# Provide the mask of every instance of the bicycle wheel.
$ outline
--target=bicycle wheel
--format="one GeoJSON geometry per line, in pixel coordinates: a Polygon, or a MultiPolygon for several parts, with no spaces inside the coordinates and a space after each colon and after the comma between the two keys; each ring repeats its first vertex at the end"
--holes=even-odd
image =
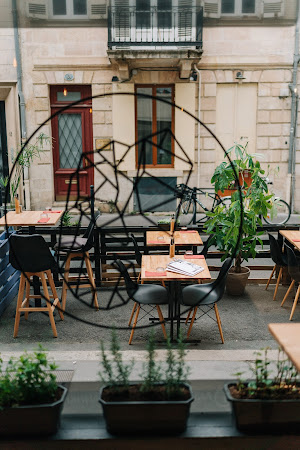
{"type": "Polygon", "coordinates": [[[268,224],[283,224],[287,223],[290,217],[291,213],[290,207],[288,203],[283,200],[279,198],[275,198],[272,209],[268,212],[268,216],[267,217],[263,217],[264,221],[268,224]]]}
{"type": "Polygon", "coordinates": [[[188,218],[187,222],[185,223],[188,225],[192,223],[195,212],[195,203],[190,199],[186,199],[188,200],[183,200],[181,204],[179,204],[176,210],[176,215],[177,213],[179,217],[180,215],[181,214],[185,214],[183,215],[191,214],[191,218],[188,218]]]}
{"type": "Polygon", "coordinates": [[[231,196],[225,196],[227,197],[223,197],[219,200],[221,201],[216,205],[224,205],[227,210],[228,210],[231,204],[231,196]]]}

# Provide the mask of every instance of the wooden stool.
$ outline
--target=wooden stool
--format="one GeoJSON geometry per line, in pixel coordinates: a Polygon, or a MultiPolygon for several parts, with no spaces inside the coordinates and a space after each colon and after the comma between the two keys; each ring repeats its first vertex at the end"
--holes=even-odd
{"type": "Polygon", "coordinates": [[[21,312],[25,313],[24,317],[27,321],[29,312],[48,312],[51,325],[54,337],[57,337],[57,332],[53,314],[55,307],[58,306],[58,312],[62,321],[64,318],[52,275],[50,268],[49,270],[39,272],[31,272],[21,273],[20,282],[17,301],[15,321],[14,332],[13,337],[16,338],[18,333],[21,312]],[[44,297],[41,295],[30,295],[30,278],[37,275],[41,280],[43,289],[44,297]],[[29,300],[32,298],[36,299],[39,298],[46,298],[46,307],[29,307],[29,300]],[[49,293],[47,285],[47,279],[51,290],[53,295],[49,295],[49,293]],[[23,300],[25,288],[26,284],[26,288],[25,299],[23,300]],[[50,297],[54,299],[51,305],[50,297]],[[48,276],[46,281],[45,272],[48,276]]]}
{"type": "Polygon", "coordinates": [[[66,305],[66,300],[68,287],[75,284],[75,283],[71,281],[69,276],[71,260],[76,257],[84,258],[85,263],[90,284],[84,284],[79,287],[90,287],[93,295],[93,302],[94,306],[98,311],[99,307],[97,296],[96,287],[93,275],[93,271],[91,265],[88,251],[84,252],[73,252],[68,254],[65,266],[64,278],[62,290],[62,308],[64,312],[66,305]]]}

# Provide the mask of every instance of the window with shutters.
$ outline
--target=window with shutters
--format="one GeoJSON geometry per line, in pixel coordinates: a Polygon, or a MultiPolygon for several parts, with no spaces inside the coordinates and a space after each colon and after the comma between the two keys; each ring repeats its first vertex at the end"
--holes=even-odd
{"type": "Polygon", "coordinates": [[[50,18],[60,19],[58,18],[66,19],[66,18],[70,19],[74,18],[80,19],[88,17],[87,12],[87,0],[51,0],[50,4],[49,13],[50,18]]]}
{"type": "Polygon", "coordinates": [[[200,0],[111,0],[109,28],[109,47],[116,45],[131,47],[131,46],[152,44],[156,46],[173,44],[178,45],[183,45],[190,42],[192,46],[202,47],[202,9],[200,5],[200,0]]]}
{"type": "Polygon", "coordinates": [[[258,0],[221,0],[221,15],[253,15],[258,14],[258,0]]]}

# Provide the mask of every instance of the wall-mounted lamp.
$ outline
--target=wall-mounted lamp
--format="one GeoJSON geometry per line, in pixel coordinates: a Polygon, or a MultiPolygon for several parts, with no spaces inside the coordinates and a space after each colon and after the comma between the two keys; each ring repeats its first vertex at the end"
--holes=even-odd
{"type": "Polygon", "coordinates": [[[235,78],[238,82],[242,82],[245,78],[246,79],[243,75],[243,72],[241,71],[237,71],[236,74],[235,78]]]}
{"type": "Polygon", "coordinates": [[[197,81],[198,75],[196,70],[194,69],[193,69],[190,74],[189,80],[192,81],[197,81]]]}
{"type": "Polygon", "coordinates": [[[289,90],[290,89],[286,87],[282,87],[281,89],[280,87],[279,95],[279,99],[284,99],[288,97],[289,97],[290,93],[289,90]]]}

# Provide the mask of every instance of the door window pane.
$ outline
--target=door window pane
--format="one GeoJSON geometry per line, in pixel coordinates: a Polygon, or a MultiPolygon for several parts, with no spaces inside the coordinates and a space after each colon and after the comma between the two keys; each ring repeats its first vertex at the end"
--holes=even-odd
{"type": "Polygon", "coordinates": [[[242,0],[242,13],[247,14],[255,13],[255,0],[242,0]]]}
{"type": "Polygon", "coordinates": [[[221,11],[222,13],[227,14],[234,13],[235,7],[235,0],[222,0],[221,11]]]}
{"type": "Polygon", "coordinates": [[[86,0],[73,0],[73,7],[74,15],[86,15],[87,13],[87,5],[86,0]]]}
{"type": "Polygon", "coordinates": [[[75,114],[62,114],[58,116],[59,142],[59,149],[60,169],[76,169],[80,161],[80,158],[82,154],[82,121],[81,114],[75,114]]]}
{"type": "Polygon", "coordinates": [[[150,28],[151,21],[150,10],[150,0],[139,0],[136,5],[136,27],[139,28],[150,28]]]}
{"type": "MultiPolygon", "coordinates": [[[[152,99],[145,98],[137,96],[137,122],[138,140],[142,139],[149,136],[149,143],[148,141],[138,145],[138,160],[139,164],[143,164],[149,165],[153,164],[152,149],[152,117],[152,99]]],[[[137,88],[137,94],[143,94],[152,95],[152,88],[137,88]]]]}
{"type": "Polygon", "coordinates": [[[67,95],[63,95],[65,94],[62,92],[57,92],[57,101],[62,101],[66,102],[66,101],[70,102],[74,102],[80,100],[81,98],[81,92],[67,91],[67,95]]]}
{"type": "Polygon", "coordinates": [[[53,0],[53,15],[66,15],[66,0],[53,0]]]}
{"type": "MultiPolygon", "coordinates": [[[[157,132],[159,133],[157,136],[157,165],[170,165],[172,162],[172,156],[171,152],[172,148],[172,138],[171,134],[172,124],[172,106],[167,104],[163,102],[157,101],[156,103],[157,125],[157,132]]],[[[172,87],[166,87],[162,88],[156,88],[156,94],[158,98],[161,98],[170,102],[172,101],[172,87]]]]}

